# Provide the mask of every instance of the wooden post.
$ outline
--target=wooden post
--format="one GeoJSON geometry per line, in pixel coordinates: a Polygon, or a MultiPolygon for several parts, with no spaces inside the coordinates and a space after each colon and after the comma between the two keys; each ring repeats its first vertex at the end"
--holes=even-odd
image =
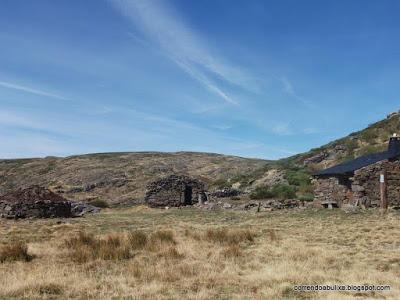
{"type": "Polygon", "coordinates": [[[387,210],[388,206],[387,193],[387,175],[386,171],[382,171],[380,175],[380,192],[381,208],[385,210],[387,210]]]}
{"type": "Polygon", "coordinates": [[[203,204],[203,196],[200,192],[198,195],[198,204],[201,205],[203,204]]]}

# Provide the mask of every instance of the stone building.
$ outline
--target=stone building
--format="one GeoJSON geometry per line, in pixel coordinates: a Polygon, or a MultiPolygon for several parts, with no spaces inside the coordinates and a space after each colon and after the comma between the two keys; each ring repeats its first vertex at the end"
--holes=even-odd
{"type": "Polygon", "coordinates": [[[359,205],[364,205],[367,207],[376,207],[380,205],[380,177],[384,172],[387,186],[387,198],[389,202],[389,206],[400,206],[400,138],[395,135],[390,139],[387,151],[367,155],[318,172],[313,175],[314,191],[315,195],[314,202],[315,206],[334,207],[339,207],[344,204],[359,205]]]}
{"type": "Polygon", "coordinates": [[[153,182],[148,185],[145,198],[145,202],[151,207],[176,207],[195,204],[201,201],[205,201],[207,197],[206,194],[205,185],[198,180],[182,175],[170,175],[170,176],[153,182]]]}

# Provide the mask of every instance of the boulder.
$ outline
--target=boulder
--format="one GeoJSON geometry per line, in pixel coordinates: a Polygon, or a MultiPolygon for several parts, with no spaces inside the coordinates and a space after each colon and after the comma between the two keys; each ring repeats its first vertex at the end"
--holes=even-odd
{"type": "Polygon", "coordinates": [[[101,209],[100,208],[89,204],[84,202],[71,202],[71,212],[73,217],[80,217],[86,214],[91,213],[96,213],[100,212],[101,209]]]}

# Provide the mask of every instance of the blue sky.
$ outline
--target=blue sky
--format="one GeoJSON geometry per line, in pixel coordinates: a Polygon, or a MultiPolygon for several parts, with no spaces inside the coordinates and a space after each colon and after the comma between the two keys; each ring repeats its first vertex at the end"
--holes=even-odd
{"type": "Polygon", "coordinates": [[[0,158],[53,156],[62,156],[83,153],[119,151],[202,151],[274,159],[302,152],[348,134],[384,117],[390,112],[400,108],[400,37],[399,1],[339,0],[335,1],[179,0],[35,0],[1,0],[0,9],[0,158]]]}

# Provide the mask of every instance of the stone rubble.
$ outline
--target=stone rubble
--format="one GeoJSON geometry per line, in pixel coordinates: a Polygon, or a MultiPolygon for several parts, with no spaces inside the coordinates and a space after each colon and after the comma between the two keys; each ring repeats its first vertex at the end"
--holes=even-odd
{"type": "Polygon", "coordinates": [[[30,218],[66,218],[82,216],[87,213],[91,213],[98,212],[100,209],[91,205],[80,202],[76,202],[70,201],[41,186],[34,185],[28,188],[15,191],[7,194],[0,197],[0,217],[9,219],[30,218]]]}

